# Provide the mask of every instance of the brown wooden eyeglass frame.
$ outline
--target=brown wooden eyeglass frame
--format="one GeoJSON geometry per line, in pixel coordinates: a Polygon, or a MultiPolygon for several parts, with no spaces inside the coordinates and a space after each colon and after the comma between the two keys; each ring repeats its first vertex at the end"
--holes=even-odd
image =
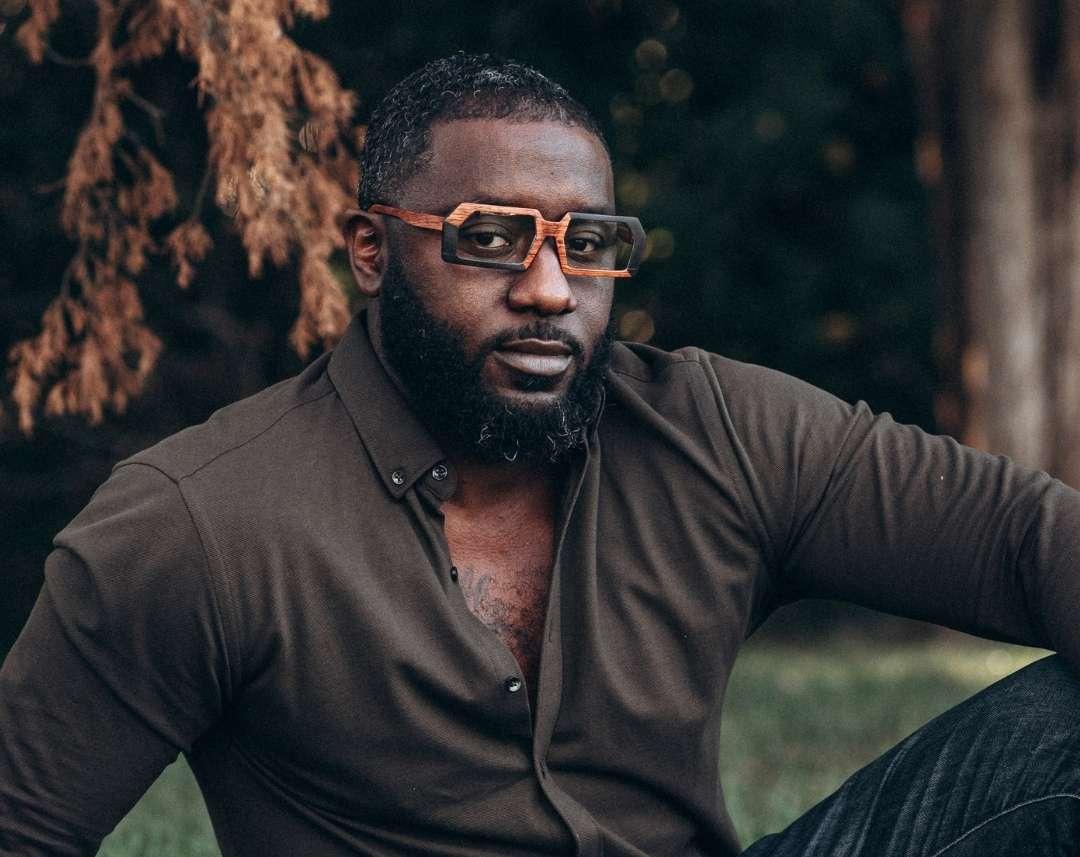
{"type": "Polygon", "coordinates": [[[378,204],[369,205],[368,211],[393,217],[413,226],[442,233],[442,258],[450,263],[512,271],[526,271],[547,238],[554,238],[562,271],[567,275],[598,277],[630,277],[638,270],[644,254],[645,232],[637,217],[588,213],[568,212],[558,221],[548,221],[535,209],[465,202],[460,204],[446,217],[378,204]],[[460,258],[456,252],[459,228],[477,210],[495,214],[533,217],[535,224],[534,238],[523,261],[515,262],[460,258]],[[623,223],[630,229],[633,239],[631,255],[626,268],[617,270],[582,268],[570,264],[566,253],[565,238],[568,227],[574,218],[623,223]]]}

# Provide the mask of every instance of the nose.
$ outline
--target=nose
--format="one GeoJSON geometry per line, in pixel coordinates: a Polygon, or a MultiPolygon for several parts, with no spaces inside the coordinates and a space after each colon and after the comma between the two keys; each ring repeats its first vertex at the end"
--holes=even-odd
{"type": "Polygon", "coordinates": [[[517,311],[532,311],[545,316],[573,312],[577,307],[577,301],[566,277],[561,268],[553,239],[546,239],[527,270],[521,273],[512,284],[508,296],[510,307],[517,311]]]}

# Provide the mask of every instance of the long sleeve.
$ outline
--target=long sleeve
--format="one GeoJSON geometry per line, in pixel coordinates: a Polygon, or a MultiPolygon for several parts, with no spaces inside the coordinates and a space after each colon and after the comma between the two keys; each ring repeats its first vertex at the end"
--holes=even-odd
{"type": "Polygon", "coordinates": [[[231,686],[226,627],[201,541],[176,482],[142,463],[119,466],[86,507],[56,538],[45,568],[45,583],[30,618],[0,671],[0,855],[90,855],[164,767],[192,744],[221,713],[231,686]]]}
{"type": "Polygon", "coordinates": [[[804,597],[832,597],[900,615],[932,621],[976,634],[1056,649],[1080,666],[1080,493],[1040,471],[1024,468],[1007,458],[986,454],[871,412],[864,403],[852,406],[793,378],[753,366],[731,373],[731,362],[715,357],[718,378],[737,379],[721,388],[731,430],[739,445],[756,511],[773,552],[772,604],[804,597]]]}

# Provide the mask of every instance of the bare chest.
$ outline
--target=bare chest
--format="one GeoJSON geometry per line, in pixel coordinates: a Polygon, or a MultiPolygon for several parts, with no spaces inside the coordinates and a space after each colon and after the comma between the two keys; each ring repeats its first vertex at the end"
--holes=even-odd
{"type": "Polygon", "coordinates": [[[511,530],[502,533],[497,521],[471,521],[448,514],[444,523],[452,561],[458,570],[458,582],[468,607],[475,616],[502,639],[520,665],[531,694],[535,694],[539,669],[541,645],[551,576],[553,531],[550,521],[521,522],[511,530]]]}

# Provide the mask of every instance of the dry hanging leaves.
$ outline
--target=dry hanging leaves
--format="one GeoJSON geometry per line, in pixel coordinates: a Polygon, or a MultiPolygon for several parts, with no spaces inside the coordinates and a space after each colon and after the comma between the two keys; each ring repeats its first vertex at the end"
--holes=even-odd
{"type": "MultiPolygon", "coordinates": [[[[160,339],[146,326],[135,282],[151,253],[166,252],[176,267],[178,285],[188,286],[212,242],[198,215],[212,175],[215,201],[233,217],[248,255],[249,271],[258,276],[267,259],[279,266],[295,253],[299,260],[301,303],[289,340],[303,357],[314,344],[331,345],[339,338],[349,319],[348,305],[330,269],[329,255],[341,243],[336,218],[349,204],[358,178],[347,140],[357,136],[350,124],[355,101],[323,59],[301,49],[285,35],[297,16],[324,18],[329,10],[326,0],[149,0],[133,8],[126,0],[95,0],[98,14],[97,41],[88,60],[97,78],[90,117],[78,138],[68,166],[60,217],[62,228],[78,244],[59,293],[43,314],[41,332],[10,349],[12,395],[22,432],[31,433],[36,415],[80,414],[97,424],[108,407],[118,413],[141,391],[161,349],[160,339]],[[158,243],[150,235],[153,222],[174,211],[178,201],[171,174],[138,138],[125,132],[121,105],[128,100],[151,112],[157,109],[135,93],[125,72],[171,48],[198,64],[197,89],[205,111],[209,142],[209,169],[190,216],[158,243]]],[[[59,0],[29,0],[30,14],[16,36],[32,61],[40,63],[47,53],[47,32],[60,15],[59,0]]]]}

